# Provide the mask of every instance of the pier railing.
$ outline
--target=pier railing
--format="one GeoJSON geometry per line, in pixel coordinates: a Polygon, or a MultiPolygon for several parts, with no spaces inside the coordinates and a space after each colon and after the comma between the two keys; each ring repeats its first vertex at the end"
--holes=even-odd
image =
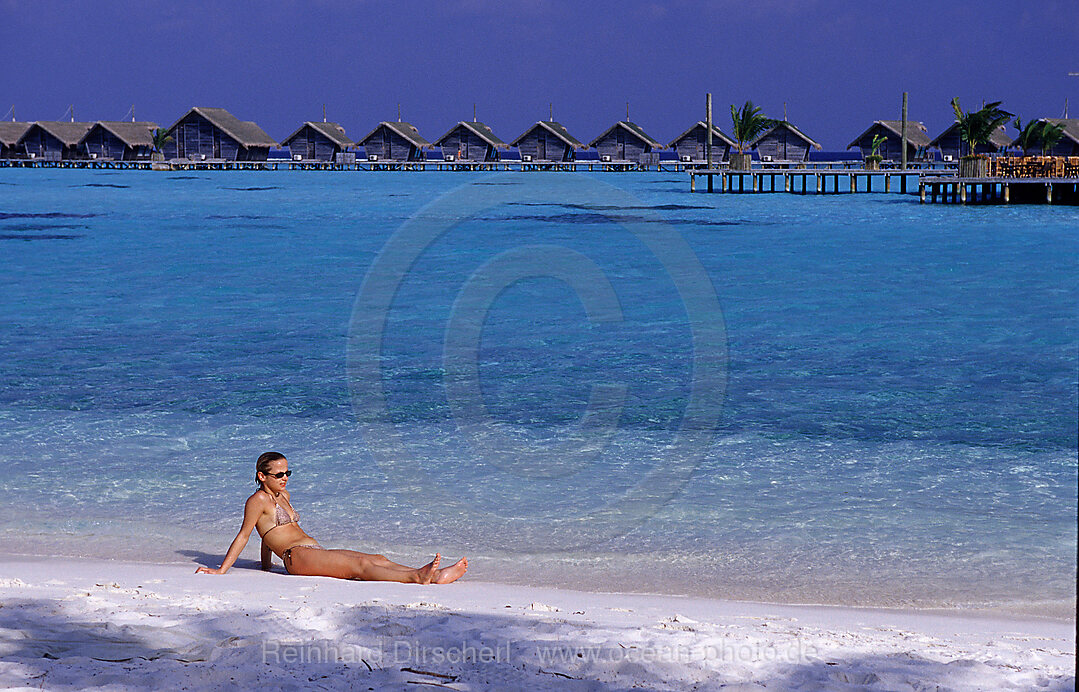
{"type": "Polygon", "coordinates": [[[989,159],[989,176],[999,178],[1014,178],[1018,179],[1033,178],[1064,178],[1079,177],[1079,157],[1049,156],[1024,156],[1020,157],[995,157],[989,159]]]}

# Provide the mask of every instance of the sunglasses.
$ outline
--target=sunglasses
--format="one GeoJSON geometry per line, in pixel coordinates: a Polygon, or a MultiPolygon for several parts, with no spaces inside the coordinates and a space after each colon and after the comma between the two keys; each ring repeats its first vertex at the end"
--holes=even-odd
{"type": "Polygon", "coordinates": [[[266,473],[265,475],[279,479],[286,477],[290,477],[294,471],[289,470],[276,473],[266,473]]]}

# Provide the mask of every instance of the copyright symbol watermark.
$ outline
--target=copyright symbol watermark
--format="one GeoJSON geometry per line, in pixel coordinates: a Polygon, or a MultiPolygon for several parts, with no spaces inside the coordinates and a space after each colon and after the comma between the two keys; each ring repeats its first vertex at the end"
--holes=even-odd
{"type": "Polygon", "coordinates": [[[347,371],[353,409],[370,452],[402,498],[419,508],[437,506],[442,516],[456,512],[468,528],[468,536],[487,545],[503,545],[506,534],[514,537],[514,551],[528,544],[536,552],[565,551],[620,536],[646,521],[681,491],[710,444],[721,415],[726,383],[727,350],[724,320],[712,282],[686,241],[658,213],[627,192],[583,175],[544,177],[541,184],[530,174],[499,174],[499,185],[471,183],[452,190],[416,212],[394,232],[368,270],[354,306],[348,337],[347,371]],[[595,257],[559,242],[525,242],[493,253],[457,276],[434,270],[424,256],[458,226],[510,208],[548,205],[600,216],[642,246],[642,265],[667,275],[678,305],[663,320],[677,320],[688,337],[677,355],[685,360],[688,381],[677,420],[663,438],[642,451],[633,430],[622,423],[627,394],[634,387],[649,386],[624,373],[624,381],[592,381],[583,414],[572,424],[544,428],[542,435],[492,414],[485,401],[481,375],[483,331],[500,296],[520,282],[535,279],[554,280],[571,289],[592,329],[620,326],[627,308],[643,298],[618,290],[595,257]],[[441,398],[442,421],[421,427],[393,415],[391,384],[398,371],[386,366],[386,343],[400,338],[408,320],[394,319],[395,312],[410,309],[398,303],[403,286],[425,284],[454,287],[439,345],[441,382],[430,389],[441,398]],[[602,460],[616,448],[631,457],[617,460],[622,472],[617,496],[596,501],[596,477],[612,467],[602,460]],[[501,485],[519,490],[535,486],[537,497],[559,497],[556,508],[505,499],[495,489],[501,485]],[[459,453],[466,488],[430,463],[448,450],[459,453]],[[620,437],[634,438],[635,444],[620,444],[620,437]]]}

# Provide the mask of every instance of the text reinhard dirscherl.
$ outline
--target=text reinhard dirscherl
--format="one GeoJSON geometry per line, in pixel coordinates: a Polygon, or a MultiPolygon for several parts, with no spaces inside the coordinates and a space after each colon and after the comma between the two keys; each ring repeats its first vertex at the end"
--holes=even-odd
{"type": "Polygon", "coordinates": [[[620,645],[574,646],[552,642],[548,645],[530,642],[514,648],[511,641],[499,641],[493,644],[462,642],[442,645],[399,639],[386,639],[373,646],[350,644],[328,640],[316,640],[303,642],[263,641],[263,662],[269,664],[342,664],[361,663],[376,667],[425,664],[470,664],[509,663],[514,660],[545,665],[618,662],[629,661],[640,663],[705,663],[808,662],[818,655],[818,648],[797,638],[784,642],[753,642],[731,638],[693,645],[620,645]]]}

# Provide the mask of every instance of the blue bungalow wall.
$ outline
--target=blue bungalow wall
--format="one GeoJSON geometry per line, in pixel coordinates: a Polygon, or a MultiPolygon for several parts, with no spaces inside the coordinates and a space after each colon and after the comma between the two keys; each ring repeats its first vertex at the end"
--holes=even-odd
{"type": "Polygon", "coordinates": [[[98,158],[103,158],[115,160],[127,160],[148,159],[150,155],[150,147],[144,146],[129,147],[121,140],[103,127],[95,126],[82,141],[82,146],[87,155],[96,154],[98,158]]]}
{"type": "Polygon", "coordinates": [[[294,137],[292,137],[287,143],[291,156],[299,155],[306,160],[333,161],[336,154],[344,150],[339,145],[317,130],[306,124],[294,137]]]}
{"type": "MultiPolygon", "coordinates": [[[[1048,152],[1049,155],[1056,156],[1079,156],[1079,143],[1066,137],[1062,137],[1048,152]]],[[[1031,152],[1040,154],[1040,145],[1036,151],[1031,152]]]]}
{"type": "Polygon", "coordinates": [[[651,152],[652,148],[650,144],[622,127],[616,127],[595,143],[595,147],[600,157],[609,156],[613,162],[621,160],[637,162],[642,154],[651,152]]]}
{"type": "Polygon", "coordinates": [[[196,112],[190,112],[168,132],[174,138],[164,146],[163,152],[166,159],[177,158],[198,158],[204,155],[208,158],[238,161],[265,161],[268,156],[268,147],[253,147],[249,149],[242,147],[231,137],[196,112]]]}
{"type": "Polygon", "coordinates": [[[66,146],[58,139],[39,126],[34,125],[24,137],[24,145],[27,156],[33,155],[36,159],[53,160],[63,160],[84,158],[76,146],[66,146]]]}
{"type": "Polygon", "coordinates": [[[521,156],[531,155],[534,161],[555,161],[566,162],[575,160],[575,149],[562,140],[539,125],[535,125],[517,144],[521,156]]]}
{"type": "Polygon", "coordinates": [[[773,160],[804,161],[808,159],[810,144],[783,126],[777,128],[756,143],[756,149],[760,157],[771,156],[773,160]]]}
{"type": "Polygon", "coordinates": [[[458,157],[458,160],[475,161],[498,161],[498,150],[463,125],[459,125],[446,136],[440,144],[443,156],[451,156],[458,157]]]}
{"type": "Polygon", "coordinates": [[[367,155],[377,155],[379,160],[392,161],[414,161],[423,159],[423,152],[399,134],[383,124],[367,138],[361,142],[367,155]]]}

